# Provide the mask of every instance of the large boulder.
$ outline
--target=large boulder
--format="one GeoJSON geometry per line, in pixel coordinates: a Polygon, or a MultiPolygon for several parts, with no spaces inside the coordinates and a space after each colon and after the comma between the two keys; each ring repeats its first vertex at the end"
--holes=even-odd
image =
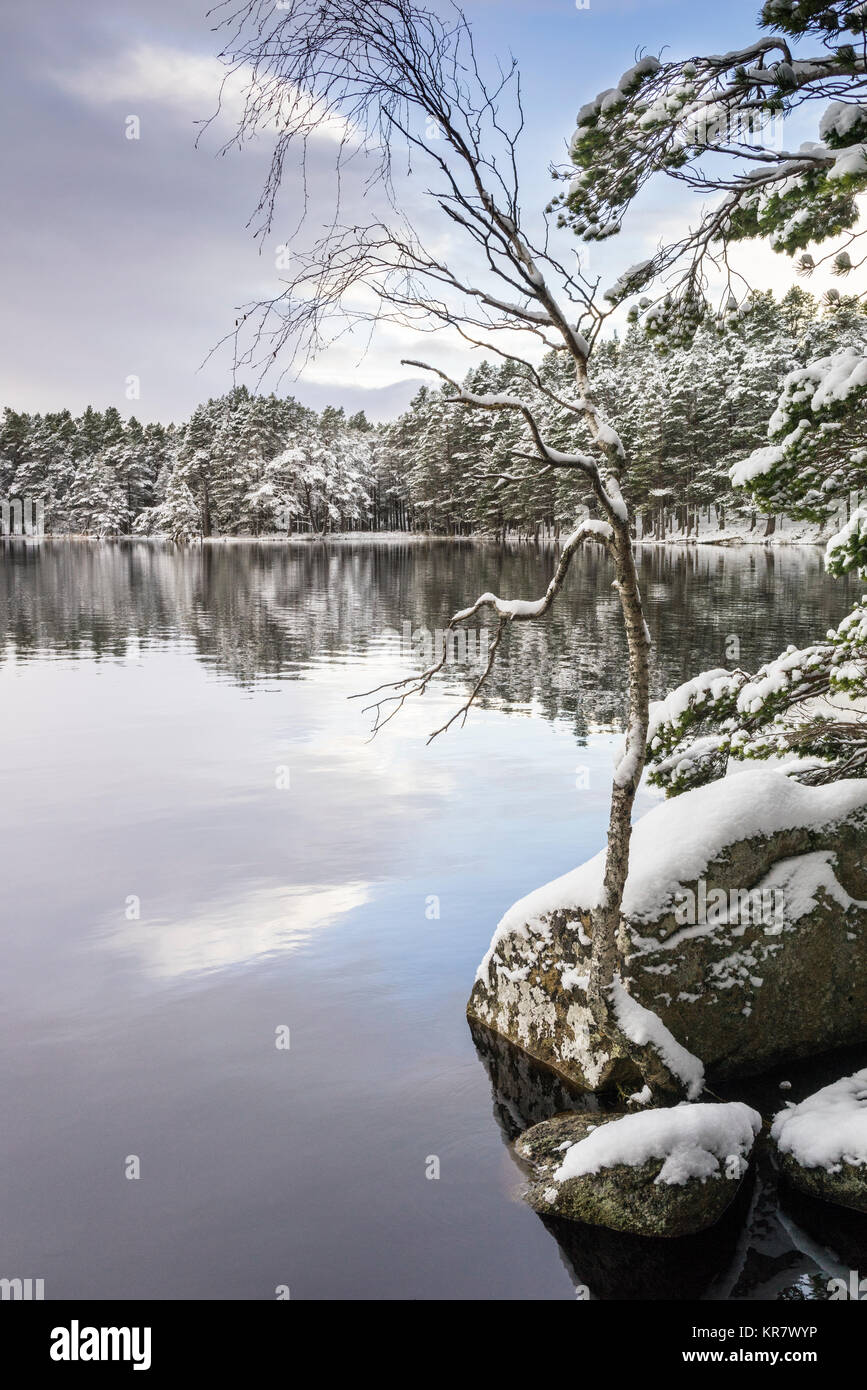
{"type": "Polygon", "coordinates": [[[762,1119],[757,1112],[740,1102],[721,1104],[689,1104],[641,1113],[564,1114],[542,1122],[525,1132],[516,1143],[517,1153],[532,1169],[533,1179],[527,1195],[531,1205],[541,1214],[651,1237],[675,1237],[697,1233],[714,1225],[734,1199],[745,1174],[762,1119]]]}
{"type": "Polygon", "coordinates": [[[809,1196],[867,1213],[867,1068],[829,1085],[777,1115],[770,1131],[781,1175],[795,1189],[809,1196]]]}
{"type": "MultiPolygon", "coordinates": [[[[801,1057],[867,1040],[867,869],[863,854],[867,824],[867,778],[816,787],[800,784],[781,771],[760,767],[733,775],[654,806],[634,827],[621,927],[625,988],[639,1007],[655,1015],[683,1048],[704,1062],[708,1078],[754,1074],[801,1057]]],[[[634,1067],[594,1026],[585,997],[591,946],[591,912],[602,886],[603,851],[588,863],[521,900],[502,919],[478,974],[468,1005],[468,1015],[581,1086],[596,1091],[639,1084],[634,1067]]]]}

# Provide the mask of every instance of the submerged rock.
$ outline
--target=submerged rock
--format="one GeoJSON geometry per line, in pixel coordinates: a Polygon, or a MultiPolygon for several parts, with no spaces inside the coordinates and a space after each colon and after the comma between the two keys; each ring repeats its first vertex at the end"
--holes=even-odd
{"type": "Polygon", "coordinates": [[[867,1068],[823,1088],[803,1101],[780,1112],[772,1124],[771,1137],[781,1175],[796,1190],[809,1196],[867,1213],[867,1068]]]}
{"type": "Polygon", "coordinates": [[[713,1226],[693,1235],[654,1237],[613,1230],[539,1213],[542,1223],[558,1244],[560,1253],[579,1296],[610,1300],[669,1301],[698,1299],[714,1286],[734,1258],[750,1204],[752,1167],[730,1206],[713,1226]]]}
{"type": "MultiPolygon", "coordinates": [[[[624,970],[629,995],[654,1014],[684,1048],[702,1060],[710,1079],[750,1075],[800,1058],[867,1040],[867,876],[862,851],[867,825],[867,778],[816,787],[799,784],[780,771],[759,768],[742,772],[657,805],[635,824],[622,922],[624,970]]],[[[635,1069],[594,1026],[586,1000],[592,910],[601,886],[603,854],[517,903],[503,918],[477,975],[467,1014],[582,1086],[594,1091],[640,1085],[635,1069]]]]}
{"type": "Polygon", "coordinates": [[[636,1114],[609,1112],[563,1114],[532,1127],[517,1141],[516,1150],[534,1172],[527,1199],[536,1211],[544,1215],[650,1237],[677,1237],[702,1232],[715,1224],[733,1201],[747,1170],[762,1118],[748,1106],[734,1102],[682,1106],[636,1114]]]}

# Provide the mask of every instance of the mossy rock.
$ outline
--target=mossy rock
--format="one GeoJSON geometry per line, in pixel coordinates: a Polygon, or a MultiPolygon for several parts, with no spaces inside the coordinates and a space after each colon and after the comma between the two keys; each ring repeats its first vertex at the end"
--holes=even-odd
{"type": "MultiPolygon", "coordinates": [[[[710,1083],[750,1076],[867,1040],[867,870],[863,848],[867,834],[867,778],[829,788],[797,785],[779,771],[749,771],[659,804],[637,821],[633,834],[633,858],[652,887],[655,846],[678,865],[679,839],[669,828],[670,806],[677,805],[680,825],[687,810],[700,828],[733,782],[739,785],[735,808],[754,784],[757,802],[774,795],[791,808],[792,826],[746,837],[737,815],[697,874],[682,869],[676,892],[666,878],[655,899],[648,888],[645,916],[624,909],[620,943],[630,995],[656,1015],[684,1048],[703,1061],[710,1083]],[[708,902],[729,904],[719,921],[707,921],[708,902]]],[[[580,893],[589,901],[593,860],[577,874],[581,888],[569,887],[570,874],[520,901],[506,915],[481,966],[468,1005],[469,1016],[579,1086],[597,1094],[639,1089],[644,1079],[617,1039],[601,1034],[586,993],[592,955],[592,913],[580,893]]],[[[631,866],[627,890],[638,872],[631,866]]]]}
{"type": "Polygon", "coordinates": [[[552,1175],[561,1162],[564,1148],[587,1137],[596,1127],[623,1118],[624,1111],[600,1111],[589,1114],[568,1113],[546,1120],[526,1131],[516,1143],[516,1152],[530,1167],[534,1176],[527,1193],[528,1202],[538,1214],[649,1237],[674,1238],[705,1231],[717,1223],[737,1195],[749,1164],[741,1163],[736,1176],[729,1176],[721,1166],[720,1175],[703,1179],[692,1178],[681,1184],[656,1182],[665,1162],[661,1156],[636,1166],[617,1164],[594,1173],[553,1183],[552,1175]]]}
{"type": "Polygon", "coordinates": [[[867,1214],[867,1165],[842,1162],[835,1173],[823,1167],[808,1168],[802,1165],[790,1154],[781,1154],[777,1149],[776,1158],[781,1178],[795,1190],[808,1196],[867,1214]]]}

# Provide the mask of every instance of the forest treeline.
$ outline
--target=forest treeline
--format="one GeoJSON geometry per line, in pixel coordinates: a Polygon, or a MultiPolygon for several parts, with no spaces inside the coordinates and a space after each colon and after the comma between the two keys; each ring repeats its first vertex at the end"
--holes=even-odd
{"type": "MultiPolygon", "coordinates": [[[[448,401],[453,389],[422,387],[398,420],[379,426],[334,406],[317,413],[290,398],[252,394],[243,386],[199,406],[184,424],[141,424],[134,416],[124,420],[115,408],[30,415],[7,407],[0,428],[0,498],[40,501],[48,532],[94,535],[165,534],[179,541],[221,535],[407,530],[445,534],[555,534],[573,522],[582,494],[569,470],[542,470],[527,458],[533,445],[518,413],[474,411],[448,401]]],[[[746,518],[767,533],[775,518],[758,519],[748,498],[731,490],[727,470],[764,441],[783,378],[792,368],[846,346],[867,346],[867,316],[857,300],[831,293],[821,303],[797,285],[778,301],[769,291],[753,294],[744,307],[701,327],[688,347],[664,347],[636,325],[596,347],[594,387],[632,461],[624,489],[637,516],[640,535],[688,534],[702,525],[723,528],[746,518]]],[[[565,451],[586,445],[566,404],[575,394],[569,362],[553,352],[542,361],[535,383],[516,361],[481,362],[463,383],[474,394],[517,394],[532,404],[547,443],[565,451]]],[[[4,507],[5,524],[14,524],[16,513],[4,507]]]]}

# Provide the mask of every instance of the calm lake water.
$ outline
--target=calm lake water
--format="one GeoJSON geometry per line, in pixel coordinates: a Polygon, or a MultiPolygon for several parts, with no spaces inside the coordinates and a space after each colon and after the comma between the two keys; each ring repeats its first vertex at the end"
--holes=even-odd
{"type": "MultiPolygon", "coordinates": [[[[369,717],[348,697],[420,666],[423,635],[487,588],[509,597],[538,597],[551,574],[552,552],[461,543],[216,544],[182,551],[145,543],[44,542],[0,549],[0,639],[3,730],[0,852],[5,909],[0,951],[0,1199],[3,1277],[44,1278],[47,1298],[273,1299],[282,1284],[297,1298],[573,1298],[580,1283],[595,1297],[814,1298],[867,1247],[854,1213],[781,1207],[765,1170],[721,1230],[688,1244],[644,1242],[546,1225],[519,1199],[524,1176],[507,1143],[520,1127],[570,1102],[509,1055],[477,1051],[463,1012],[476,969],[500,915],[519,896],[592,855],[602,845],[617,718],[622,707],[624,648],[608,566],[584,555],[549,622],[513,631],[485,705],[427,748],[425,736],[448,716],[471,676],[460,665],[368,742],[369,717]],[[416,634],[415,654],[398,646],[405,625],[416,634]]],[[[656,692],[726,658],[735,638],[745,667],[819,634],[843,615],[858,590],[824,575],[816,549],[644,549],[641,573],[656,650],[656,692]]],[[[777,1076],[736,1091],[771,1112],[781,1104],[777,1076]]],[[[828,1078],[821,1064],[788,1072],[794,1100],[828,1078]]]]}

